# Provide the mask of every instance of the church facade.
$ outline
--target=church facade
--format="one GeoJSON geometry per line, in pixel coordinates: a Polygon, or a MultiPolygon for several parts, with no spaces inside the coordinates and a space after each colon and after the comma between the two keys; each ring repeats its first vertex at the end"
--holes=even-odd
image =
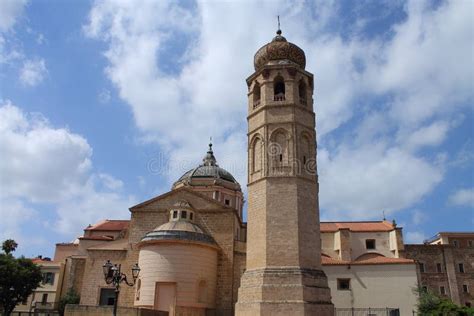
{"type": "MultiPolygon", "coordinates": [[[[276,36],[256,53],[254,61],[255,71],[247,80],[248,90],[248,224],[244,222],[242,214],[244,201],[241,186],[232,175],[218,164],[211,144],[201,163],[181,176],[173,185],[170,191],[130,208],[131,220],[106,220],[86,228],[83,235],[73,243],[57,244],[54,261],[65,263],[62,293],[72,288],[81,295],[80,304],[91,306],[110,305],[114,299],[114,289],[104,281],[102,265],[108,260],[121,266],[122,271],[128,272],[136,262],[142,270],[134,286],[121,286],[118,306],[151,309],[175,315],[334,315],[334,300],[353,307],[362,306],[369,299],[363,298],[355,302],[353,293],[346,300],[347,290],[339,287],[337,274],[349,275],[347,270],[356,265],[358,270],[374,270],[374,266],[382,267],[378,272],[403,270],[408,281],[401,286],[405,292],[409,286],[416,285],[416,268],[413,260],[403,259],[403,243],[400,229],[383,222],[383,230],[364,231],[353,226],[334,229],[332,225],[319,223],[318,181],[316,155],[315,113],[313,107],[314,76],[305,70],[306,58],[302,49],[286,40],[279,30],[276,36]],[[355,257],[349,250],[363,242],[358,237],[370,239],[364,233],[378,234],[380,251],[365,257],[363,251],[355,257]]],[[[405,298],[392,294],[390,304],[404,304],[405,298]]],[[[412,299],[406,309],[414,308],[412,299]]]]}

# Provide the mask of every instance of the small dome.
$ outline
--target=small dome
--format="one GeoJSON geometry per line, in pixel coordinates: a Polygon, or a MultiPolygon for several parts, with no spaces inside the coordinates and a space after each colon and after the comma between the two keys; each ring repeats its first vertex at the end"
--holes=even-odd
{"type": "Polygon", "coordinates": [[[154,230],[148,233],[142,238],[141,242],[152,241],[166,240],[183,241],[191,241],[205,243],[209,244],[216,245],[216,243],[213,238],[209,235],[203,232],[201,228],[195,224],[191,222],[187,221],[171,221],[173,222],[168,222],[160,226],[154,230]]]}
{"type": "Polygon", "coordinates": [[[177,240],[201,242],[214,245],[216,244],[213,238],[202,230],[198,225],[193,222],[194,218],[194,214],[189,203],[185,201],[179,201],[174,204],[174,208],[170,212],[170,221],[159,226],[152,231],[147,233],[142,239],[141,242],[164,240],[177,240]]]}
{"type": "Polygon", "coordinates": [[[238,185],[238,183],[231,173],[226,170],[222,168],[218,165],[212,149],[212,144],[209,144],[209,149],[203,159],[203,163],[197,167],[192,169],[188,171],[177,180],[173,185],[173,187],[181,183],[185,183],[189,184],[193,179],[210,179],[221,180],[233,183],[238,185]]]}
{"type": "Polygon", "coordinates": [[[178,221],[171,221],[164,224],[163,224],[155,229],[154,232],[163,231],[182,231],[199,233],[204,234],[204,233],[200,227],[193,223],[189,221],[186,221],[180,220],[178,221]]]}
{"type": "Polygon", "coordinates": [[[258,70],[269,62],[271,61],[286,60],[294,63],[298,65],[304,69],[306,64],[306,60],[304,51],[296,45],[287,41],[286,38],[281,35],[281,30],[277,30],[277,34],[270,43],[266,44],[257,51],[254,57],[254,64],[255,70],[258,70]]]}

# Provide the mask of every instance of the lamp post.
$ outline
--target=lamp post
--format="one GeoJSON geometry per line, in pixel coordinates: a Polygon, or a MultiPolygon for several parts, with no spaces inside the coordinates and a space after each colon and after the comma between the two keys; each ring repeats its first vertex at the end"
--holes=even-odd
{"type": "Polygon", "coordinates": [[[135,283],[140,271],[138,264],[134,265],[131,270],[132,271],[133,283],[128,282],[127,277],[124,273],[121,272],[121,264],[117,265],[110,262],[109,259],[103,266],[104,278],[107,284],[112,284],[115,288],[115,298],[114,302],[113,315],[116,316],[117,314],[117,308],[118,300],[120,289],[120,283],[124,282],[127,286],[133,286],[135,283]]]}

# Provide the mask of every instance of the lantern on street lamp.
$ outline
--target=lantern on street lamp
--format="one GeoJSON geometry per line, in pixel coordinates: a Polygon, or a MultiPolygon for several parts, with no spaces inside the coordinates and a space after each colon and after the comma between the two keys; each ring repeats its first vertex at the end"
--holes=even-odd
{"type": "Polygon", "coordinates": [[[120,285],[122,282],[129,286],[133,286],[138,278],[140,270],[138,264],[134,264],[131,270],[132,274],[133,282],[128,282],[126,274],[121,272],[121,264],[117,265],[110,262],[110,260],[108,260],[102,265],[105,282],[108,284],[112,284],[115,288],[115,298],[114,302],[113,315],[116,316],[117,312],[118,299],[120,290],[120,285]]]}

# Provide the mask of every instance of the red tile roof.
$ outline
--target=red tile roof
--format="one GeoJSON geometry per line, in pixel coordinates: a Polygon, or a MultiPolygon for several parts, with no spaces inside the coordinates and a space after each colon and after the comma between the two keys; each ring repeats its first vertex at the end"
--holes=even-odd
{"type": "Polygon", "coordinates": [[[113,237],[109,236],[92,236],[86,237],[82,236],[78,238],[81,240],[102,240],[109,241],[114,239],[113,237]]]}
{"type": "Polygon", "coordinates": [[[121,231],[128,228],[129,226],[130,220],[104,220],[100,222],[86,228],[85,230],[100,231],[121,231]]]}
{"type": "Polygon", "coordinates": [[[353,261],[345,261],[323,255],[321,256],[322,264],[325,265],[368,265],[391,264],[414,264],[414,260],[410,259],[400,258],[392,258],[386,257],[382,255],[377,254],[369,255],[371,254],[366,254],[353,261]]]}
{"type": "Polygon", "coordinates": [[[393,224],[387,221],[373,221],[357,222],[321,222],[320,225],[321,232],[335,232],[342,229],[347,229],[354,232],[388,232],[393,230],[394,228],[393,224]]]}

